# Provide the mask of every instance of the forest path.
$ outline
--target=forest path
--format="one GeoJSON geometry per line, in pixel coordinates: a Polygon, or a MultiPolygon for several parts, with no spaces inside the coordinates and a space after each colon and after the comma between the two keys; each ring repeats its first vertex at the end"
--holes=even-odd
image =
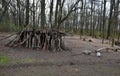
{"type": "Polygon", "coordinates": [[[87,50],[95,51],[95,49],[98,49],[102,47],[107,47],[111,46],[107,44],[103,44],[99,43],[99,38],[97,43],[96,39],[93,39],[93,42],[83,41],[79,39],[79,36],[68,36],[64,38],[63,38],[67,47],[71,49],[71,51],[66,51],[54,53],[47,51],[35,50],[24,48],[11,48],[3,46],[7,41],[8,40],[0,41],[0,55],[4,55],[8,57],[9,59],[9,61],[7,65],[0,65],[0,76],[119,76],[120,74],[120,52],[112,52],[114,51],[106,52],[102,53],[102,57],[100,58],[96,57],[95,53],[92,53],[90,56],[82,54],[82,51],[87,50]],[[81,54],[81,55],[72,56],[76,54],[81,54]]]}

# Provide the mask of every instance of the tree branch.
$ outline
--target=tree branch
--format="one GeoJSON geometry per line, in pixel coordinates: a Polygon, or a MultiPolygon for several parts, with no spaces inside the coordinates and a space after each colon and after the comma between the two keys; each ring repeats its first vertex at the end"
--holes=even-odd
{"type": "Polygon", "coordinates": [[[60,24],[64,22],[69,16],[73,11],[78,10],[73,8],[75,8],[75,6],[82,0],[77,0],[76,2],[71,8],[67,15],[63,18],[61,20],[57,28],[59,28],[60,24]]]}

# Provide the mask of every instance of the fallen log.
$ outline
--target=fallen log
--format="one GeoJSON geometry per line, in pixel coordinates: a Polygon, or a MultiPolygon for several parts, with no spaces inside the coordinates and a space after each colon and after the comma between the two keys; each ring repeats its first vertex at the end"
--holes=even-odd
{"type": "Polygon", "coordinates": [[[0,41],[7,39],[15,35],[17,35],[15,34],[17,33],[13,34],[4,38],[0,39],[0,41]]]}
{"type": "Polygon", "coordinates": [[[86,50],[78,54],[74,54],[71,56],[76,56],[84,54],[85,55],[91,55],[92,53],[96,53],[96,56],[98,53],[98,57],[101,56],[101,52],[104,52],[104,49],[107,53],[109,50],[116,52],[118,52],[119,49],[120,51],[120,48],[115,47],[117,48],[113,47],[103,47],[98,49],[97,49],[94,51],[86,50]]]}
{"type": "Polygon", "coordinates": [[[13,45],[13,47],[14,47],[24,44],[31,36],[31,34],[28,38],[16,45],[13,45]]]}
{"type": "Polygon", "coordinates": [[[110,47],[104,47],[102,48],[96,49],[95,52],[99,52],[105,50],[107,52],[111,50],[111,51],[118,52],[116,51],[120,50],[120,48],[110,47]]]}

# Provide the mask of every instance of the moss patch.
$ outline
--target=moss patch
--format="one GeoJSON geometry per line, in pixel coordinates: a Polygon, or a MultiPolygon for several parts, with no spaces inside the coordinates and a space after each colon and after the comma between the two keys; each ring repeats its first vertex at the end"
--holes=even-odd
{"type": "Polygon", "coordinates": [[[2,55],[0,55],[0,64],[7,64],[8,62],[8,58],[6,56],[2,55]]]}

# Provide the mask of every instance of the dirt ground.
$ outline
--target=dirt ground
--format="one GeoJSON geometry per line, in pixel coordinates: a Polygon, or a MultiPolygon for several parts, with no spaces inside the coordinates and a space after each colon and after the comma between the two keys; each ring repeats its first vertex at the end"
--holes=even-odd
{"type": "MultiPolygon", "coordinates": [[[[48,51],[36,49],[19,48],[15,48],[5,47],[4,44],[6,44],[12,37],[9,39],[0,41],[0,55],[4,55],[8,57],[9,59],[9,60],[8,64],[4,65],[1,64],[0,67],[0,76],[120,76],[120,51],[116,52],[111,51],[107,52],[103,50],[102,55],[100,58],[95,56],[97,55],[94,53],[90,54],[92,55],[87,55],[81,54],[83,51],[87,50],[94,51],[102,47],[110,47],[110,45],[106,44],[101,44],[101,40],[99,39],[88,38],[88,39],[92,39],[93,42],[88,42],[88,40],[85,41],[81,40],[80,40],[79,36],[67,36],[63,38],[65,42],[65,46],[66,46],[70,49],[69,51],[65,51],[53,53],[48,51]],[[76,55],[76,54],[80,54],[80,55],[76,55]]],[[[4,33],[0,33],[0,39],[10,35],[11,34],[4,33]]],[[[108,41],[104,42],[107,43],[107,42],[108,41]]]]}

